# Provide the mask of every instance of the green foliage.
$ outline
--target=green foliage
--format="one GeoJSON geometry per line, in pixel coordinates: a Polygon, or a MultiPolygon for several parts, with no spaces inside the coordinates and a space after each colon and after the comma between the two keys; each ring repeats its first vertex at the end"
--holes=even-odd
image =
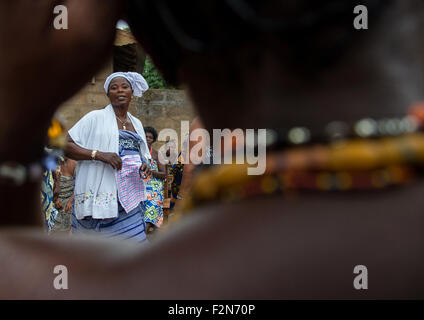
{"type": "Polygon", "coordinates": [[[154,65],[150,57],[148,55],[146,58],[145,65],[143,73],[143,76],[146,80],[149,86],[149,88],[154,89],[175,89],[175,87],[168,84],[167,84],[160,73],[154,65]]]}

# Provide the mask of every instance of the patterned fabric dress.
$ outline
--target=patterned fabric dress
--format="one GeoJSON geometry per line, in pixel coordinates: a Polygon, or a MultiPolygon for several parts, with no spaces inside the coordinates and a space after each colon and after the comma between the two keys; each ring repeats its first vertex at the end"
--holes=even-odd
{"type": "Polygon", "coordinates": [[[139,185],[131,186],[131,181],[139,174],[137,169],[133,164],[134,160],[140,153],[140,144],[141,138],[138,134],[124,130],[119,130],[119,155],[123,162],[121,171],[126,172],[128,179],[127,183],[120,184],[118,178],[118,195],[120,196],[118,200],[118,217],[109,219],[95,219],[88,217],[78,220],[73,212],[72,218],[72,234],[85,233],[99,233],[108,238],[113,238],[121,240],[125,240],[130,239],[137,242],[142,242],[147,241],[145,230],[144,212],[145,208],[143,201],[136,203],[135,207],[127,212],[123,207],[131,208],[135,206],[133,204],[136,198],[133,198],[134,191],[139,191],[139,185]],[[129,168],[133,168],[133,172],[129,172],[129,168]]]}
{"type": "Polygon", "coordinates": [[[74,189],[74,181],[73,177],[60,175],[60,192],[58,198],[61,202],[63,206],[62,209],[58,210],[59,212],[55,219],[55,222],[53,226],[52,231],[59,231],[63,232],[71,230],[71,212],[67,213],[65,209],[66,209],[66,205],[72,196],[74,189]]]}
{"type": "MultiPolygon", "coordinates": [[[[145,180],[147,195],[147,200],[145,203],[146,210],[145,211],[145,218],[146,222],[153,223],[157,228],[161,226],[163,222],[163,207],[164,187],[163,180],[152,177],[145,180]]],[[[150,167],[152,171],[158,171],[157,160],[152,159],[150,163],[150,167]]]]}
{"type": "Polygon", "coordinates": [[[53,204],[53,182],[54,184],[53,174],[51,170],[47,170],[43,173],[43,177],[41,187],[41,199],[42,211],[43,213],[47,231],[50,232],[53,228],[56,217],[58,215],[58,211],[56,209],[53,204]]]}

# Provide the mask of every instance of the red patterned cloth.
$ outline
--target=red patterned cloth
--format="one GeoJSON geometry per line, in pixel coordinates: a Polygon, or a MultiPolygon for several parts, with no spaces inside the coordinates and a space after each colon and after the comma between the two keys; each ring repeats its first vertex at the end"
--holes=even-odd
{"type": "Polygon", "coordinates": [[[136,208],[142,201],[146,201],[147,199],[146,187],[143,180],[140,176],[139,170],[142,164],[141,157],[137,154],[133,154],[131,155],[126,155],[121,157],[122,161],[122,169],[117,172],[117,181],[118,195],[120,203],[127,213],[136,208]]]}

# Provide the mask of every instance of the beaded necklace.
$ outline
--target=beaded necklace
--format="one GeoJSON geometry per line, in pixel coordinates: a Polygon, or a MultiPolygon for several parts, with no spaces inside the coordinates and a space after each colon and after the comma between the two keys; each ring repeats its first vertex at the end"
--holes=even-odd
{"type": "Polygon", "coordinates": [[[284,194],[288,192],[320,192],[380,190],[387,187],[404,185],[412,182],[424,167],[424,133],[419,131],[423,128],[424,107],[416,108],[408,114],[416,120],[417,125],[414,131],[401,132],[397,135],[368,138],[356,138],[334,141],[328,144],[305,145],[267,154],[266,168],[265,173],[259,176],[246,175],[248,164],[237,164],[213,166],[198,173],[194,180],[189,196],[184,200],[181,207],[182,211],[188,211],[194,208],[213,202],[233,202],[256,196],[261,196],[273,194],[284,194]]]}

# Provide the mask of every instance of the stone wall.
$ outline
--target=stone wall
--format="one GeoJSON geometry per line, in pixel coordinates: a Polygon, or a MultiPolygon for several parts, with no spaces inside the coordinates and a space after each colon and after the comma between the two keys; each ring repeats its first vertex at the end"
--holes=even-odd
{"type": "MultiPolygon", "coordinates": [[[[144,126],[153,126],[158,132],[165,128],[171,128],[177,131],[180,137],[181,125],[181,121],[185,120],[191,122],[195,115],[192,104],[184,90],[164,90],[150,89],[144,93],[143,98],[134,98],[129,109],[130,113],[141,120],[144,126]]],[[[110,62],[78,93],[60,107],[58,112],[67,129],[71,128],[79,119],[89,112],[96,109],[101,109],[110,103],[103,89],[103,85],[108,75],[112,73],[112,63],[110,62]]],[[[154,147],[157,147],[162,144],[158,144],[154,147]]]]}

